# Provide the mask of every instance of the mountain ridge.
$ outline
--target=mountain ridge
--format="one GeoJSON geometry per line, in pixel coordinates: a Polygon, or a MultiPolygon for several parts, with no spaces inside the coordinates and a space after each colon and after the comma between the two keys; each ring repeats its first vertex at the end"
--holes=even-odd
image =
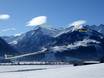
{"type": "MultiPolygon", "coordinates": [[[[32,56],[28,58],[35,57],[31,60],[34,60],[36,58],[41,58],[37,61],[43,61],[41,60],[47,61],[47,60],[49,61],[50,60],[46,58],[50,57],[51,60],[50,61],[70,61],[71,59],[71,58],[83,60],[98,60],[104,56],[104,35],[95,30],[90,28],[90,26],[86,26],[88,25],[84,26],[83,26],[77,29],[74,28],[74,26],[69,27],[57,32],[53,37],[53,34],[49,32],[52,32],[57,31],[57,29],[53,31],[53,28],[52,30],[48,30],[45,28],[46,29],[39,27],[38,27],[19,36],[17,38],[17,42],[18,40],[17,44],[12,44],[12,46],[14,46],[19,52],[23,52],[22,54],[30,52],[38,51],[42,49],[42,48],[46,48],[49,50],[45,53],[47,54],[41,54],[38,56],[37,57],[33,56],[32,56]],[[101,52],[98,52],[99,51],[101,52]],[[52,57],[54,58],[51,58],[52,57]]],[[[15,42],[15,39],[14,40],[15,42]]]]}

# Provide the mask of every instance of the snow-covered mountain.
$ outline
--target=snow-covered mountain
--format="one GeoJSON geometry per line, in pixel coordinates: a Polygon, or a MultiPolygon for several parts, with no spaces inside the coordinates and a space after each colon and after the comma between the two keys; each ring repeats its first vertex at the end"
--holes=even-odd
{"type": "Polygon", "coordinates": [[[96,25],[90,25],[92,26],[86,25],[86,26],[93,30],[99,31],[98,32],[103,34],[104,36],[104,25],[102,24],[99,25],[98,26],[96,25]]]}
{"type": "Polygon", "coordinates": [[[83,27],[76,29],[75,30],[74,26],[70,27],[65,29],[54,37],[53,36],[53,40],[47,48],[48,48],[48,50],[45,54],[41,54],[37,57],[42,59],[38,59],[40,60],[45,61],[72,61],[72,60],[76,61],[80,60],[78,61],[85,60],[98,60],[104,56],[104,36],[100,33],[87,27],[83,27]]]}
{"type": "Polygon", "coordinates": [[[19,53],[15,50],[17,49],[13,49],[15,48],[13,47],[7,43],[5,41],[5,39],[4,41],[1,37],[0,40],[0,57],[4,57],[6,55],[15,55],[19,53]]]}
{"type": "Polygon", "coordinates": [[[33,52],[36,51],[41,50],[42,47],[46,47],[50,45],[50,42],[51,44],[54,39],[53,37],[57,34],[58,34],[60,30],[51,28],[45,28],[37,26],[38,27],[36,27],[32,30],[22,34],[18,36],[5,37],[1,37],[3,38],[10,44],[15,47],[18,51],[25,53],[29,52],[33,52]]]}
{"type": "MultiPolygon", "coordinates": [[[[58,29],[60,30],[53,28],[48,28],[37,26],[32,30],[28,31],[28,32],[14,35],[10,36],[2,36],[2,38],[6,40],[8,44],[14,45],[18,44],[18,42],[22,40],[24,37],[28,37],[29,38],[38,32],[40,32],[45,35],[53,37],[57,35],[55,34],[57,34],[63,29],[58,29]]],[[[38,36],[38,35],[37,34],[37,36],[38,36]]]]}
{"type": "MultiPolygon", "coordinates": [[[[30,57],[32,60],[45,61],[62,61],[79,60],[98,60],[103,57],[104,57],[104,38],[103,34],[102,34],[97,31],[92,29],[88,26],[82,26],[74,27],[76,26],[73,26],[66,28],[62,30],[54,29],[47,28],[37,27],[32,30],[18,36],[8,38],[4,38],[7,42],[16,48],[19,52],[24,53],[28,53],[41,50],[42,48],[46,48],[48,49],[47,52],[37,55],[29,56],[28,61],[30,57]]],[[[27,60],[27,57],[26,58],[27,60]]]]}
{"type": "Polygon", "coordinates": [[[55,40],[56,40],[54,45],[51,48],[58,58],[59,60],[59,57],[62,61],[62,59],[66,61],[68,57],[77,58],[83,60],[97,60],[102,57],[104,56],[104,36],[100,33],[87,27],[83,27],[79,29],[75,29],[74,27],[71,27],[71,29],[61,33],[62,34],[57,35],[55,40]]]}

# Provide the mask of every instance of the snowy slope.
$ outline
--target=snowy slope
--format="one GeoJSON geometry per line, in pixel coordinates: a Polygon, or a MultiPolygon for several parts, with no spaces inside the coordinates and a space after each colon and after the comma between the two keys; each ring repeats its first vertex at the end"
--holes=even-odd
{"type": "Polygon", "coordinates": [[[9,44],[13,46],[16,46],[14,45],[18,44],[19,41],[23,39],[22,38],[26,35],[24,33],[22,34],[18,34],[11,36],[2,36],[3,39],[9,44]]]}
{"type": "MultiPolygon", "coordinates": [[[[69,66],[65,66],[56,68],[52,68],[50,69],[51,68],[43,70],[31,71],[17,72],[8,72],[0,73],[0,78],[104,78],[104,64],[98,64],[94,65],[82,66],[73,67],[69,66]]],[[[0,68],[1,70],[1,66],[0,68]]],[[[17,67],[18,69],[18,66],[17,67]]]]}
{"type": "Polygon", "coordinates": [[[98,25],[99,26],[95,25],[90,25],[92,26],[87,25],[87,27],[88,27],[99,32],[100,34],[101,32],[104,36],[104,25],[102,24],[98,25]]]}
{"type": "Polygon", "coordinates": [[[57,29],[47,28],[40,27],[36,27],[32,30],[25,33],[23,34],[25,35],[20,35],[16,38],[14,38],[12,42],[10,42],[12,46],[13,46],[22,54],[26,53],[30,53],[34,52],[39,51],[43,48],[47,48],[47,52],[44,55],[44,53],[34,56],[36,55],[32,55],[27,57],[23,57],[22,60],[23,62],[23,59],[27,61],[35,60],[40,61],[57,61],[55,60],[62,61],[67,61],[71,60],[68,58],[75,58],[83,60],[98,60],[103,57],[104,57],[104,38],[103,34],[100,33],[94,30],[93,30],[86,26],[80,26],[74,27],[76,26],[73,26],[66,28],[61,31],[59,34],[57,29]]]}
{"type": "Polygon", "coordinates": [[[57,34],[59,31],[58,29],[50,28],[46,28],[38,26],[34,28],[34,29],[22,34],[17,35],[9,37],[3,36],[5,37],[1,37],[3,38],[10,44],[15,47],[18,51],[25,53],[26,52],[27,53],[28,52],[32,52],[40,50],[41,48],[49,45],[51,41],[52,43],[53,39],[53,36],[57,34]]]}
{"type": "MultiPolygon", "coordinates": [[[[1,58],[2,55],[2,58],[5,54],[14,55],[15,55],[17,51],[13,48],[15,47],[13,47],[7,43],[6,42],[5,40],[0,37],[0,58],[1,58]],[[14,53],[13,54],[13,52],[14,52],[14,53]]],[[[1,60],[1,59],[0,59],[0,60],[1,60]]]]}
{"type": "MultiPolygon", "coordinates": [[[[8,73],[13,72],[18,72],[22,71],[20,72],[25,71],[26,72],[27,71],[40,70],[50,69],[61,68],[64,66],[69,66],[69,65],[16,65],[8,66],[10,65],[6,66],[0,66],[0,73],[5,73],[10,72],[8,73]]],[[[72,67],[72,65],[70,65],[70,67],[72,67]]]]}

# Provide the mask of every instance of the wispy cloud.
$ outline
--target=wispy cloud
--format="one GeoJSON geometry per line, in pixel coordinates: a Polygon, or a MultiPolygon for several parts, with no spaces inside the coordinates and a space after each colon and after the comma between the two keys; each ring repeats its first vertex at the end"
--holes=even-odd
{"type": "Polygon", "coordinates": [[[0,33],[11,31],[15,31],[17,29],[15,28],[8,28],[0,30],[0,33]]]}
{"type": "Polygon", "coordinates": [[[75,21],[68,25],[70,26],[74,26],[73,30],[74,30],[78,29],[83,28],[83,24],[87,23],[86,22],[85,20],[79,20],[75,21]]]}
{"type": "Polygon", "coordinates": [[[86,23],[86,20],[78,20],[73,22],[69,25],[72,26],[78,26],[86,23]]]}
{"type": "Polygon", "coordinates": [[[25,26],[35,26],[45,24],[47,21],[47,16],[39,16],[37,17],[36,17],[29,21],[27,25],[25,26]]]}
{"type": "Polygon", "coordinates": [[[0,14],[0,20],[6,20],[10,18],[10,15],[6,14],[0,14]]]}
{"type": "Polygon", "coordinates": [[[18,33],[13,36],[18,36],[22,35],[22,33],[18,33]]]}
{"type": "Polygon", "coordinates": [[[55,46],[50,48],[54,51],[52,52],[58,52],[56,51],[61,52],[62,52],[69,49],[76,49],[80,47],[80,46],[85,47],[89,46],[90,43],[94,43],[99,44],[101,42],[91,39],[83,39],[85,40],[75,42],[75,43],[62,46],[55,46]]]}

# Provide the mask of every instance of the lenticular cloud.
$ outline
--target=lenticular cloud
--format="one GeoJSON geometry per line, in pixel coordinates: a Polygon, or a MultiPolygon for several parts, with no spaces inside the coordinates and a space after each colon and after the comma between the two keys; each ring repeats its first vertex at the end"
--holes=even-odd
{"type": "Polygon", "coordinates": [[[70,26],[74,26],[73,30],[74,30],[78,29],[83,28],[83,24],[87,23],[86,22],[85,20],[77,20],[79,21],[74,21],[74,22],[70,24],[70,26]]]}
{"type": "Polygon", "coordinates": [[[86,21],[84,20],[77,20],[79,21],[74,21],[74,22],[69,25],[71,26],[78,26],[86,23],[86,21]]]}
{"type": "Polygon", "coordinates": [[[47,21],[47,17],[45,16],[39,16],[34,18],[28,22],[27,26],[35,26],[45,24],[47,21]]]}
{"type": "Polygon", "coordinates": [[[10,15],[6,14],[0,14],[0,20],[6,20],[10,18],[10,15]]]}

